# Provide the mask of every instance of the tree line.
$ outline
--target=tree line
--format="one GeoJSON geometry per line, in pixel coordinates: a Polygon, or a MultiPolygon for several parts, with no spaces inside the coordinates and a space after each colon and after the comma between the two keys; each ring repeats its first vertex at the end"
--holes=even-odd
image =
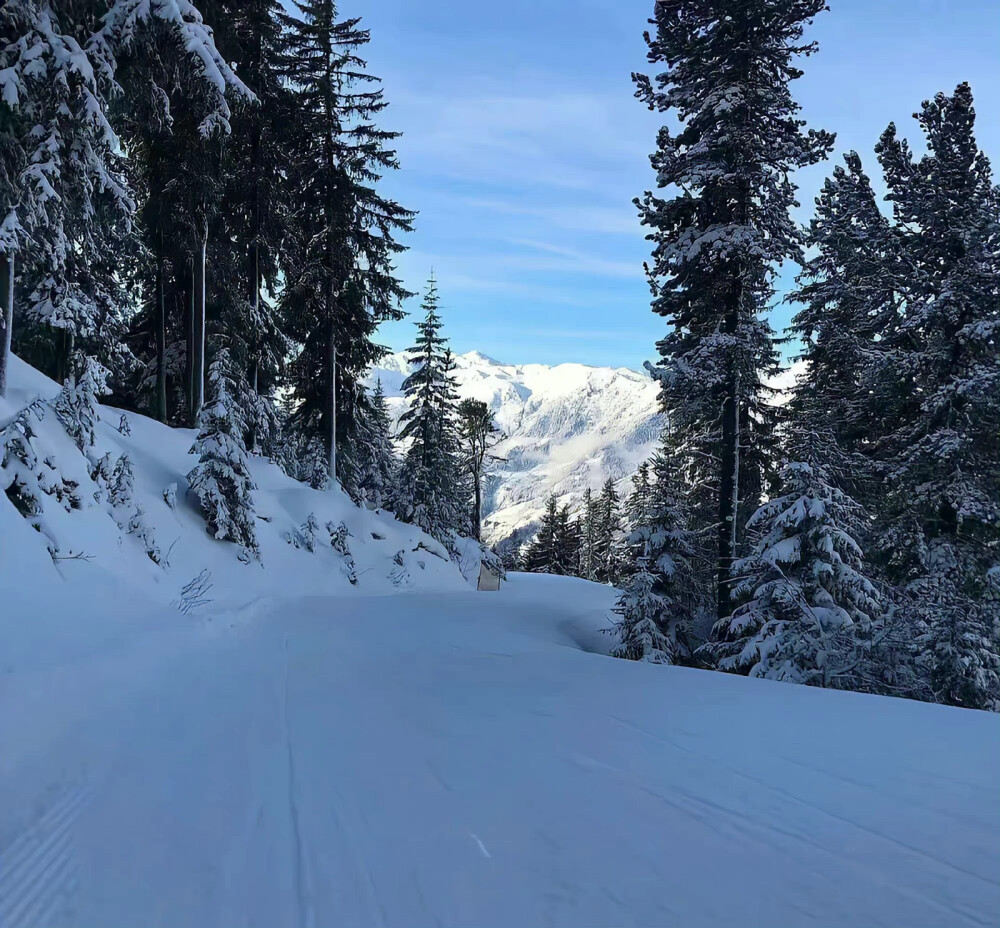
{"type": "Polygon", "coordinates": [[[658,187],[635,201],[654,249],[647,268],[655,312],[668,322],[653,370],[668,423],[650,468],[650,489],[625,541],[633,557],[618,610],[621,657],[697,665],[801,683],[905,696],[975,708],[1000,709],[1000,195],[975,137],[972,90],[966,83],[923,103],[915,116],[927,148],[918,156],[891,123],[874,146],[890,205],[883,213],[858,153],[850,152],[823,185],[808,230],[793,223],[793,171],[828,157],[835,138],[823,130],[806,129],[790,91],[801,58],[817,51],[802,35],[825,0],[772,0],[730,4],[707,0],[658,0],[646,39],[657,76],[634,75],[638,100],[677,122],[660,130],[652,160],[658,187]],[[765,383],[779,370],[779,340],[767,322],[777,267],[787,260],[803,266],[790,300],[798,306],[791,331],[801,340],[804,369],[785,406],[765,383]]]}
{"type": "MultiPolygon", "coordinates": [[[[667,421],[658,452],[642,469],[624,506],[610,483],[575,517],[551,498],[523,566],[583,576],[623,588],[618,608],[619,655],[982,708],[1000,706],[1000,196],[975,137],[972,92],[966,83],[923,103],[916,116],[927,150],[918,156],[890,124],[874,147],[890,207],[882,211],[858,153],[850,152],[826,181],[807,230],[793,221],[794,171],[828,158],[835,136],[805,127],[790,88],[815,46],[803,37],[825,0],[658,0],[647,41],[656,76],[635,75],[637,99],[668,117],[651,156],[657,187],[635,201],[654,251],[647,267],[654,312],[667,320],[654,375],[667,421]],[[804,371],[784,406],[767,384],[780,369],[780,340],[767,321],[783,262],[799,263],[793,332],[802,342],[804,371]]],[[[382,175],[397,168],[393,132],[379,125],[387,101],[360,54],[371,37],[357,19],[341,18],[331,0],[123,0],[19,0],[0,9],[0,394],[11,350],[64,384],[59,417],[83,447],[92,442],[96,397],[197,431],[190,482],[212,534],[256,555],[250,453],[269,455],[294,476],[320,488],[338,481],[359,503],[389,508],[450,544],[456,534],[480,535],[484,476],[498,435],[485,404],[459,400],[433,279],[424,296],[397,456],[386,399],[363,380],[385,349],[374,340],[380,322],[401,318],[407,293],[393,267],[415,214],[380,192],[382,175]]]]}
{"type": "MultiPolygon", "coordinates": [[[[19,0],[0,9],[0,396],[5,392],[11,351],[60,382],[75,419],[90,419],[99,395],[168,424],[198,428],[189,487],[201,503],[209,532],[257,555],[249,454],[267,454],[293,476],[321,488],[338,481],[359,503],[393,509],[449,543],[456,532],[479,536],[483,472],[496,431],[484,404],[456,404],[450,358],[430,307],[412,357],[419,368],[405,384],[410,406],[402,429],[409,448],[400,462],[382,389],[366,390],[363,378],[386,350],[374,340],[380,322],[401,319],[407,292],[393,268],[415,214],[379,192],[381,177],[398,166],[393,144],[398,135],[378,124],[387,101],[360,54],[371,37],[357,19],[339,17],[334,0],[302,0],[287,6],[275,0],[184,0],[19,0]]],[[[438,304],[433,281],[424,308],[438,304]]]]}

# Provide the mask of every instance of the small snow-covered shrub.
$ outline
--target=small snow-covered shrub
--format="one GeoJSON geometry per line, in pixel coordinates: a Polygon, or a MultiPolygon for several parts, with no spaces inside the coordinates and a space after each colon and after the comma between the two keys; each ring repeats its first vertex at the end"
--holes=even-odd
{"type": "Polygon", "coordinates": [[[52,404],[54,411],[68,434],[83,452],[95,444],[95,427],[100,418],[98,397],[108,393],[107,382],[109,372],[95,360],[77,352],[72,361],[75,373],[69,377],[52,404]]]}
{"type": "Polygon", "coordinates": [[[199,433],[191,453],[199,454],[199,463],[188,474],[189,489],[199,500],[209,534],[218,539],[232,541],[242,546],[255,557],[260,557],[255,527],[253,492],[255,488],[249,473],[249,465],[242,437],[245,431],[237,408],[231,399],[228,352],[222,349],[211,366],[209,376],[211,401],[202,412],[199,421],[199,433]]]}

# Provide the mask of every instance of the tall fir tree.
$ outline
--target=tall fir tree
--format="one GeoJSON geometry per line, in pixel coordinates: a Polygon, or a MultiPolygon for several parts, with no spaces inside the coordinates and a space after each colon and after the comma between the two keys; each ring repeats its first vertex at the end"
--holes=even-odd
{"type": "Polygon", "coordinates": [[[588,486],[584,491],[582,512],[580,576],[589,580],[594,580],[596,575],[596,535],[597,529],[596,522],[597,518],[596,505],[592,489],[588,486]]]}
{"type": "Polygon", "coordinates": [[[393,439],[393,424],[380,379],[374,390],[365,397],[367,411],[360,420],[357,440],[346,447],[343,456],[342,477],[345,489],[359,502],[371,509],[380,509],[390,505],[397,478],[398,464],[393,439]]]}
{"type": "Polygon", "coordinates": [[[560,513],[557,496],[553,492],[546,500],[545,509],[540,519],[539,526],[524,554],[523,564],[525,571],[539,573],[557,573],[557,565],[559,561],[559,533],[560,513]]]}
{"type": "Polygon", "coordinates": [[[630,498],[631,527],[625,541],[634,566],[614,611],[619,617],[614,628],[620,641],[612,653],[621,658],[659,663],[679,663],[691,658],[695,634],[694,619],[695,596],[692,563],[695,547],[688,528],[688,516],[675,469],[665,450],[661,448],[650,462],[645,462],[634,482],[635,490],[630,498]]]}
{"type": "Polygon", "coordinates": [[[902,300],[901,288],[904,275],[897,240],[887,218],[882,214],[857,152],[850,152],[826,181],[816,203],[816,213],[810,224],[808,242],[816,254],[806,262],[791,300],[803,305],[793,319],[792,330],[805,344],[801,357],[807,367],[789,405],[800,428],[831,428],[834,451],[850,459],[854,468],[860,468],[867,479],[855,479],[854,484],[873,486],[871,468],[866,465],[872,455],[872,438],[880,414],[868,388],[872,370],[878,366],[887,336],[895,329],[902,300]]]}
{"type": "Polygon", "coordinates": [[[123,159],[117,136],[109,123],[109,84],[104,79],[89,43],[99,24],[97,9],[88,4],[28,4],[25,31],[19,38],[20,90],[18,102],[24,159],[20,178],[20,223],[25,234],[14,286],[17,331],[14,339],[20,353],[61,381],[70,375],[70,361],[78,349],[109,362],[120,345],[127,292],[115,274],[126,256],[129,221],[135,204],[123,174],[123,159]]]}
{"type": "Polygon", "coordinates": [[[622,524],[621,501],[613,479],[609,476],[605,481],[600,495],[595,504],[593,553],[594,563],[594,579],[600,582],[615,585],[620,581],[624,565],[624,552],[622,544],[622,524]]]}
{"type": "Polygon", "coordinates": [[[400,439],[409,443],[401,468],[394,509],[401,518],[412,522],[443,542],[450,541],[452,533],[465,531],[468,527],[464,478],[459,458],[455,419],[457,398],[452,372],[452,362],[446,339],[441,334],[441,318],[438,312],[439,299],[435,279],[430,277],[423,302],[424,319],[417,323],[418,337],[410,351],[409,362],[415,367],[402,385],[407,404],[401,418],[400,439]]]}
{"type": "Polygon", "coordinates": [[[896,233],[908,270],[904,317],[888,339],[884,361],[874,378],[873,393],[886,411],[876,451],[886,487],[881,547],[888,574],[900,590],[899,608],[919,637],[921,656],[938,700],[976,708],[995,708],[1000,702],[1000,590],[996,581],[1000,554],[1000,197],[986,156],[979,150],[974,134],[975,114],[970,86],[962,83],[951,96],[940,93],[915,114],[927,141],[927,153],[917,159],[891,124],[877,146],[896,220],[896,233]]]}
{"type": "Polygon", "coordinates": [[[667,67],[653,79],[636,74],[636,96],[652,110],[677,114],[680,132],[661,127],[652,161],[659,188],[675,188],[669,199],[649,193],[636,202],[655,248],[649,272],[655,312],[669,319],[671,330],[657,345],[662,360],[657,371],[664,409],[680,436],[683,466],[697,495],[696,515],[704,524],[717,526],[713,549],[718,617],[728,616],[732,607],[730,567],[743,546],[743,515],[755,508],[766,483],[774,419],[762,380],[779,366],[772,331],[763,315],[772,297],[775,265],[800,256],[801,235],[789,213],[796,204],[791,172],[825,158],[834,141],[827,132],[805,132],[788,85],[802,75],[794,61],[815,51],[815,44],[802,41],[803,29],[826,6],[823,0],[657,0],[654,14],[655,36],[647,35],[650,63],[667,67]]]}
{"type": "Polygon", "coordinates": [[[288,331],[300,347],[291,365],[291,388],[296,402],[290,423],[306,441],[324,443],[330,480],[336,479],[338,434],[353,441],[363,410],[361,376],[386,351],[373,340],[380,322],[402,318],[401,300],[410,295],[395,276],[392,258],[404,248],[393,237],[411,228],[412,214],[375,190],[382,173],[397,167],[396,153],[387,147],[398,135],[376,127],[374,120],[387,104],[375,78],[357,53],[371,38],[356,19],[338,20],[334,0],[302,0],[293,4],[294,12],[281,17],[284,31],[283,78],[295,91],[297,103],[288,168],[291,198],[295,204],[282,308],[288,331]]]}

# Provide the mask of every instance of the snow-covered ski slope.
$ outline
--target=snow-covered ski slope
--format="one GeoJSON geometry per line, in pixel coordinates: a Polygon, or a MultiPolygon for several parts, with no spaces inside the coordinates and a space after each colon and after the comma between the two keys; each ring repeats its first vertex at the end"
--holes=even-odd
{"type": "Polygon", "coordinates": [[[275,595],[238,609],[183,616],[104,591],[63,616],[51,591],[42,591],[30,613],[0,619],[0,923],[6,928],[72,926],[516,926],[953,926],[996,925],[1000,916],[1000,719],[996,715],[615,660],[600,653],[612,592],[584,581],[516,575],[501,593],[445,592],[373,597],[275,595]]]}
{"type": "MultiPolygon", "coordinates": [[[[97,498],[86,464],[49,410],[37,424],[39,453],[52,477],[77,483],[78,510],[47,496],[39,533],[0,494],[0,927],[239,926],[530,928],[534,926],[969,926],[1000,924],[1000,717],[990,714],[615,660],[607,657],[613,590],[574,579],[517,575],[497,593],[476,593],[419,532],[386,516],[357,509],[339,493],[316,493],[255,460],[263,567],[237,561],[235,547],[211,540],[183,492],[192,436],[130,415],[131,435],[118,434],[119,412],[106,408],[96,450],[132,458],[136,498],[168,566],[158,566],[97,498]],[[319,524],[346,522],[358,583],[350,584],[344,561],[321,536],[313,554],[284,540],[312,513],[319,524]],[[180,587],[205,568],[213,577],[202,604],[182,614],[180,587]],[[85,556],[53,562],[47,547],[85,556]],[[162,490],[177,482],[176,505],[167,505],[162,490]]],[[[11,393],[0,409],[0,423],[55,385],[16,361],[11,393]]]]}

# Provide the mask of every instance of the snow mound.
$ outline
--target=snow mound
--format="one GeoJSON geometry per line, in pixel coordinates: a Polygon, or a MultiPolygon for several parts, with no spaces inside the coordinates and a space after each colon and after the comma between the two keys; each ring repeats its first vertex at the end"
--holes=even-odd
{"type": "Polygon", "coordinates": [[[292,479],[266,459],[251,459],[261,562],[240,560],[240,547],[210,538],[196,500],[187,493],[187,475],[198,460],[190,453],[196,435],[192,430],[172,429],[146,417],[102,405],[95,446],[82,453],[61,424],[52,403],[60,387],[17,358],[12,358],[8,396],[0,402],[0,450],[7,438],[6,494],[0,493],[0,594],[30,615],[33,590],[64,586],[78,599],[101,588],[186,610],[203,610],[210,602],[224,609],[255,601],[280,589],[300,594],[380,594],[405,590],[465,590],[478,573],[476,551],[463,549],[462,572],[439,542],[388,514],[359,508],[339,489],[322,493],[292,479]],[[24,485],[34,486],[36,502],[22,498],[24,485]]]}

